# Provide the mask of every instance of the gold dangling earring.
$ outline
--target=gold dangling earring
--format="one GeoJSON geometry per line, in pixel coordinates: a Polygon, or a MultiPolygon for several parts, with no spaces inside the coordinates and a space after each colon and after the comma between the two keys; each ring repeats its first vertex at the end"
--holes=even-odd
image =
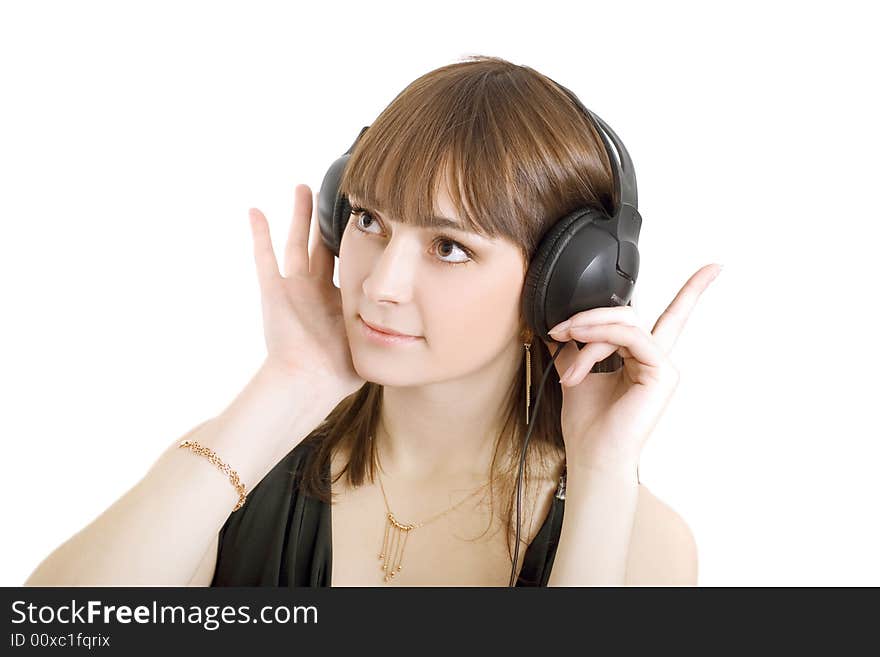
{"type": "Polygon", "coordinates": [[[525,351],[526,381],[525,384],[526,400],[525,409],[526,425],[528,425],[530,421],[529,415],[530,401],[531,373],[531,359],[530,352],[531,342],[528,341],[523,344],[525,351]]]}

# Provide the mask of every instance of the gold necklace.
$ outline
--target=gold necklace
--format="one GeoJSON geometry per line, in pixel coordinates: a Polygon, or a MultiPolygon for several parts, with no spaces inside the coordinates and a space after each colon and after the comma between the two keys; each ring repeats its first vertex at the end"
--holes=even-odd
{"type": "Polygon", "coordinates": [[[398,522],[391,511],[381,478],[379,466],[376,470],[385,503],[387,513],[384,537],[379,559],[383,561],[382,568],[385,572],[384,581],[389,583],[402,568],[403,551],[410,531],[423,526],[439,518],[453,510],[475,495],[494,481],[494,477],[473,492],[462,500],[446,510],[420,523],[408,524],[398,522]]]}

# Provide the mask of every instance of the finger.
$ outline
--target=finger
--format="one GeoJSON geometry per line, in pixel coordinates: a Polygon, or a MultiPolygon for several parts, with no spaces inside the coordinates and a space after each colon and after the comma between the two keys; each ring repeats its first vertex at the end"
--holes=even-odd
{"type": "Polygon", "coordinates": [[[305,275],[309,274],[308,249],[309,227],[312,208],[310,187],[300,184],[295,187],[293,216],[290,224],[287,242],[285,248],[284,264],[285,278],[294,275],[305,275]]]}
{"type": "Polygon", "coordinates": [[[583,326],[612,323],[623,323],[641,327],[647,331],[647,326],[631,306],[613,306],[609,307],[600,307],[576,313],[567,320],[553,327],[548,333],[556,337],[559,330],[573,326],[583,326]]]}
{"type": "Polygon", "coordinates": [[[665,361],[665,355],[654,341],[653,337],[637,327],[621,324],[607,324],[587,327],[576,327],[570,331],[574,339],[585,343],[606,342],[621,347],[626,347],[634,358],[645,366],[660,369],[664,367],[665,361]]]}
{"type": "Polygon", "coordinates": [[[566,387],[572,387],[579,384],[596,363],[610,356],[615,353],[624,349],[615,344],[604,342],[591,342],[581,349],[571,367],[564,371],[560,379],[560,383],[566,387]]]}
{"type": "Polygon", "coordinates": [[[565,322],[553,328],[549,333],[554,339],[561,341],[570,341],[574,339],[572,330],[596,325],[617,324],[633,326],[648,334],[648,329],[630,307],[623,306],[619,307],[611,307],[597,308],[572,315],[571,324],[565,322]],[[598,321],[602,318],[608,318],[604,321],[598,321]]]}
{"type": "Polygon", "coordinates": [[[309,236],[309,269],[310,273],[317,276],[322,279],[332,282],[334,265],[334,258],[333,254],[323,241],[320,231],[320,224],[317,211],[317,202],[315,200],[309,236]]]}
{"type": "Polygon", "coordinates": [[[691,276],[656,322],[651,332],[656,344],[667,354],[672,350],[685,324],[702,293],[721,271],[721,265],[711,264],[703,267],[691,276]]]}
{"type": "Polygon", "coordinates": [[[266,293],[273,291],[280,280],[280,276],[270,234],[268,223],[262,212],[255,208],[251,208],[249,212],[254,248],[254,255],[260,287],[266,293]]]}

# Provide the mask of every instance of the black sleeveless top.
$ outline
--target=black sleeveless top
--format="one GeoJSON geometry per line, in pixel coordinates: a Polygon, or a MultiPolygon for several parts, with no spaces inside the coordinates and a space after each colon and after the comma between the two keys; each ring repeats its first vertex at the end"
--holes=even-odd
{"type": "MultiPolygon", "coordinates": [[[[302,468],[315,443],[305,439],[280,460],[249,493],[244,504],[238,511],[232,512],[220,531],[216,567],[211,586],[329,587],[331,582],[332,553],[330,505],[297,490],[302,468]]],[[[565,493],[565,474],[563,470],[549,513],[540,530],[526,550],[524,561],[516,586],[547,586],[561,530],[565,493]]],[[[329,463],[325,467],[325,481],[330,482],[329,463]]]]}

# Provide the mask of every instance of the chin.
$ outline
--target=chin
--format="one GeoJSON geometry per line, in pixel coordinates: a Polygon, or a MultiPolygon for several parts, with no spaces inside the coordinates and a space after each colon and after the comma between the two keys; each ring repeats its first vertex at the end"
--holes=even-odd
{"type": "Polygon", "coordinates": [[[359,356],[356,351],[352,349],[352,356],[353,366],[359,377],[368,382],[383,386],[402,387],[417,385],[421,382],[415,379],[411,374],[416,368],[406,365],[401,358],[396,359],[379,355],[359,356]]]}

